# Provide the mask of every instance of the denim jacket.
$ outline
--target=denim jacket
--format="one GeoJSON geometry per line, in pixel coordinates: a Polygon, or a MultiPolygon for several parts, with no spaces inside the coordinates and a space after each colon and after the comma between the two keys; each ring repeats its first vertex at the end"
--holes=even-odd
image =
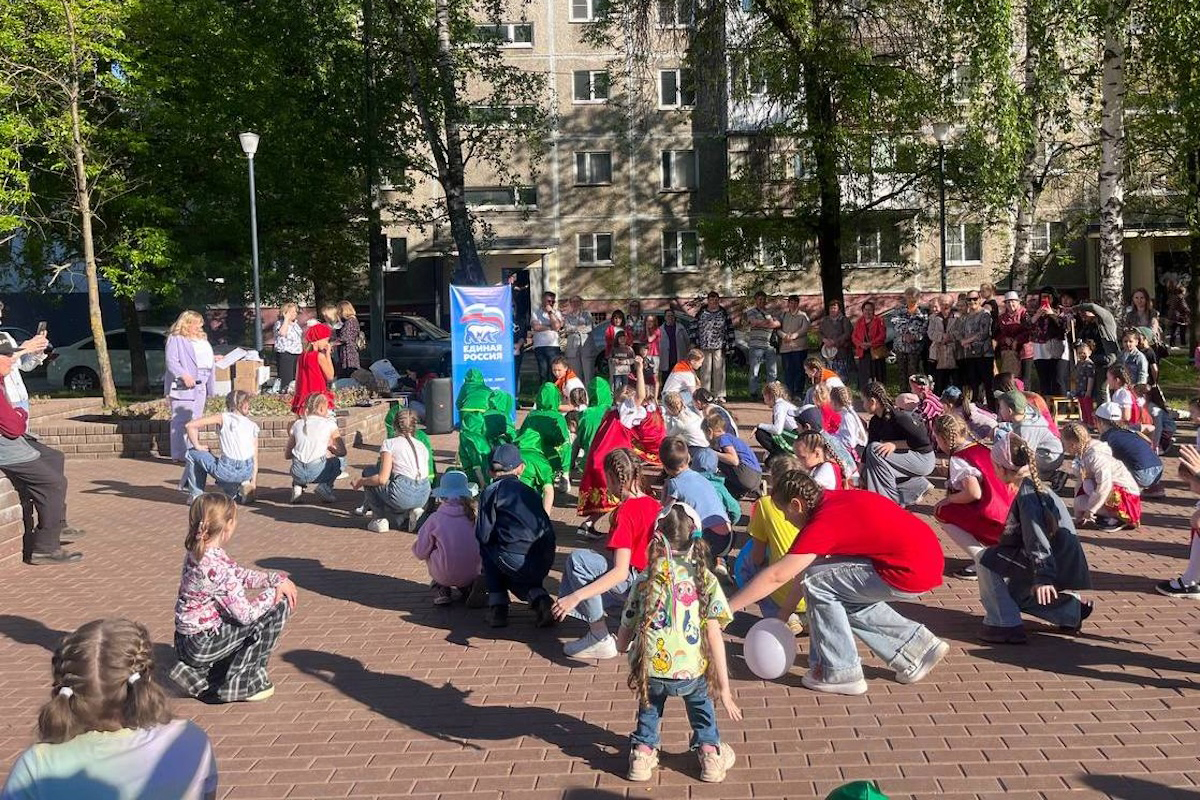
{"type": "Polygon", "coordinates": [[[1050,492],[1039,493],[1028,477],[1021,484],[1010,510],[999,543],[985,550],[980,560],[982,565],[1006,577],[1030,581],[1035,584],[1052,584],[1058,589],[1090,589],[1090,576],[1085,555],[1078,540],[1071,515],[1060,497],[1050,492]]]}

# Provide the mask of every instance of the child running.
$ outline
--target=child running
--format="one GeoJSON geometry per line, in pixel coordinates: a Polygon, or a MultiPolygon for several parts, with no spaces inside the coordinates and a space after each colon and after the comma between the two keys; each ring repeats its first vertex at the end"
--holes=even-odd
{"type": "Polygon", "coordinates": [[[241,497],[244,503],[252,499],[256,484],[259,426],[249,417],[251,400],[250,393],[236,389],[226,396],[226,412],[202,417],[188,422],[185,427],[186,436],[190,446],[186,454],[184,470],[180,483],[180,489],[188,494],[188,505],[203,493],[209,475],[228,497],[241,497]],[[219,425],[220,456],[214,456],[207,447],[199,442],[199,431],[210,425],[219,425]]]}
{"type": "Polygon", "coordinates": [[[296,586],[284,573],[256,571],[239,566],[224,550],[237,529],[237,504],[221,494],[203,494],[191,507],[182,574],[175,610],[175,649],[179,662],[170,670],[170,677],[189,696],[225,702],[266,700],[275,693],[267,674],[267,663],[297,602],[296,586]],[[257,593],[253,598],[247,596],[247,589],[257,593]]]}
{"type": "Polygon", "coordinates": [[[80,800],[103,797],[107,800],[138,800],[142,798],[169,798],[183,800],[216,800],[218,784],[217,769],[208,735],[192,721],[172,718],[166,697],[156,678],[152,641],[144,625],[125,619],[106,619],[89,622],[63,638],[55,650],[51,664],[51,696],[38,713],[38,742],[19,755],[0,794],[6,800],[80,800]]]}
{"type": "Polygon", "coordinates": [[[957,416],[943,414],[934,420],[934,439],[940,450],[949,456],[949,475],[946,482],[947,496],[934,506],[933,515],[954,543],[964,550],[972,561],[953,576],[965,580],[978,580],[977,561],[982,550],[998,543],[1014,497],[1014,488],[998,477],[992,461],[991,449],[983,445],[969,440],[964,422],[957,416]]]}
{"type": "Polygon", "coordinates": [[[659,502],[643,493],[641,463],[628,448],[611,451],[606,457],[604,467],[608,485],[621,501],[613,513],[605,554],[589,549],[576,549],[567,558],[560,585],[560,595],[552,610],[556,620],[561,621],[570,615],[589,624],[588,634],[564,644],[564,655],[580,659],[609,659],[618,655],[616,643],[608,628],[607,611],[624,605],[635,579],[646,571],[649,546],[660,507],[659,502]]]}
{"type": "Polygon", "coordinates": [[[422,524],[411,551],[417,559],[426,563],[432,581],[433,606],[449,605],[457,595],[460,599],[466,597],[482,571],[479,547],[474,535],[476,515],[473,499],[478,487],[469,483],[465,472],[451,469],[445,473],[432,495],[440,501],[438,507],[422,524]]]}
{"type": "Polygon", "coordinates": [[[1103,442],[1092,440],[1086,428],[1079,422],[1069,422],[1062,426],[1062,440],[1065,452],[1075,458],[1074,469],[1080,482],[1074,505],[1076,523],[1093,525],[1101,530],[1114,531],[1127,527],[1136,528],[1140,524],[1141,508],[1141,491],[1126,466],[1115,458],[1110,447],[1103,442]]]}
{"type": "Polygon", "coordinates": [[[292,424],[287,445],[286,456],[291,462],[290,470],[292,481],[291,503],[299,502],[306,485],[315,484],[314,493],[322,502],[329,503],[334,502],[333,483],[342,473],[345,467],[346,447],[335,419],[330,417],[328,399],[322,394],[311,394],[306,402],[305,415],[292,424]]]}
{"type": "Polygon", "coordinates": [[[617,645],[619,651],[629,648],[631,671],[628,684],[637,696],[639,706],[636,730],[631,737],[628,780],[642,782],[651,780],[658,763],[661,719],[667,698],[674,695],[683,699],[693,731],[691,747],[698,751],[701,781],[721,783],[736,759],[732,748],[721,741],[711,695],[719,697],[730,719],[739,720],[743,717],[732,696],[721,629],[733,619],[717,578],[707,569],[709,553],[700,535],[700,519],[693,509],[675,502],[660,513],[650,551],[648,570],[635,585],[623,612],[617,645]]]}

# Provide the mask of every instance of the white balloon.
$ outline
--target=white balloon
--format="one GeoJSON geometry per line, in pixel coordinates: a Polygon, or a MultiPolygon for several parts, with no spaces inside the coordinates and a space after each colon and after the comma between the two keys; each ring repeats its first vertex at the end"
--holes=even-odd
{"type": "Polygon", "coordinates": [[[743,650],[745,659],[751,671],[757,676],[765,680],[775,680],[786,674],[794,664],[796,653],[796,643],[794,634],[783,621],[773,617],[762,619],[753,626],[745,637],[743,650]]]}

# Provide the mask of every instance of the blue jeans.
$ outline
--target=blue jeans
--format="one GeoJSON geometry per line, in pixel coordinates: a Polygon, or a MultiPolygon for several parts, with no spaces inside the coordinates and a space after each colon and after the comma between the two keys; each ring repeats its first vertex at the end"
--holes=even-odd
{"type": "MultiPolygon", "coordinates": [[[[739,552],[734,564],[732,575],[735,585],[740,589],[746,585],[761,571],[770,563],[765,561],[763,565],[755,565],[750,558],[754,542],[752,540],[745,543],[739,552]]],[[[775,617],[779,613],[780,607],[770,595],[757,602],[761,614],[763,618],[775,617]]]]}
{"type": "Polygon", "coordinates": [[[868,559],[827,559],[810,566],[803,575],[808,605],[807,617],[811,635],[809,667],[821,680],[838,683],[859,680],[863,674],[854,636],[858,636],[867,647],[899,674],[912,672],[925,656],[939,641],[927,628],[900,615],[887,604],[887,600],[914,600],[920,595],[898,591],[880,577],[868,559]]]}
{"type": "Polygon", "coordinates": [[[657,749],[660,741],[660,723],[666,700],[670,696],[682,697],[693,733],[691,739],[690,747],[694,749],[703,745],[719,746],[720,742],[714,707],[708,692],[707,679],[702,676],[694,679],[676,679],[648,678],[648,704],[638,708],[635,730],[631,737],[631,742],[657,749]]]}
{"type": "Polygon", "coordinates": [[[1131,470],[1131,474],[1138,486],[1143,489],[1147,489],[1154,485],[1161,479],[1163,472],[1163,467],[1160,465],[1136,470],[1131,470]]]}
{"type": "Polygon", "coordinates": [[[716,474],[718,471],[718,460],[716,456],[716,452],[709,447],[693,446],[688,447],[690,459],[690,468],[697,472],[707,474],[716,474]]]}
{"type": "Polygon", "coordinates": [[[541,596],[548,594],[543,585],[553,564],[555,553],[555,537],[546,536],[534,543],[527,553],[519,553],[504,549],[496,544],[481,546],[482,572],[488,591],[488,606],[508,606],[508,593],[512,592],[519,599],[531,602],[541,596]]]}
{"type": "MultiPolygon", "coordinates": [[[[401,476],[394,476],[387,484],[380,486],[369,486],[364,488],[364,501],[377,518],[399,515],[424,507],[431,493],[431,481],[414,479],[401,476]]],[[[363,469],[363,478],[371,477],[379,473],[378,465],[363,469]]]]}
{"type": "Polygon", "coordinates": [[[551,362],[562,354],[561,348],[557,346],[542,346],[533,348],[538,370],[539,384],[554,381],[553,375],[551,371],[551,362]]]}
{"type": "Polygon", "coordinates": [[[749,393],[752,398],[757,397],[761,389],[762,384],[776,380],[776,354],[773,348],[769,347],[749,347],[749,393]],[[760,377],[766,378],[760,383],[760,377]]]}
{"type": "Polygon", "coordinates": [[[208,451],[193,448],[188,450],[185,455],[184,470],[180,485],[181,489],[193,497],[203,494],[208,477],[211,475],[218,486],[227,496],[234,498],[240,493],[242,484],[253,476],[253,459],[239,460],[227,458],[223,455],[218,458],[208,451]]]}
{"type": "Polygon", "coordinates": [[[331,486],[344,469],[345,461],[344,457],[325,457],[312,462],[301,462],[293,459],[290,470],[293,485],[306,486],[310,484],[326,485],[331,486]]]}
{"type": "MultiPolygon", "coordinates": [[[[611,565],[606,557],[602,554],[590,549],[577,549],[567,557],[560,583],[560,598],[590,584],[609,571],[611,565]]],[[[581,601],[569,615],[588,623],[599,622],[605,618],[607,610],[616,609],[619,613],[637,576],[632,567],[626,579],[602,594],[581,601]]]]}
{"type": "Polygon", "coordinates": [[[984,624],[999,627],[1017,627],[1022,625],[1021,614],[1026,613],[1056,625],[1074,627],[1079,626],[1082,604],[1075,595],[1060,593],[1055,601],[1045,606],[1038,604],[1033,594],[1033,584],[1031,579],[1022,577],[1007,579],[979,563],[977,569],[980,597],[984,610],[984,624]]]}

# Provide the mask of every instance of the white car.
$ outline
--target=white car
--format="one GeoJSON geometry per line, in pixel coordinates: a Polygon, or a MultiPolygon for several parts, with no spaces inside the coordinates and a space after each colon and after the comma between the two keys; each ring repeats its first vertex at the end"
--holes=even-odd
{"type": "MultiPolygon", "coordinates": [[[[93,337],[89,336],[72,344],[54,348],[57,357],[47,363],[47,380],[51,387],[62,386],[72,391],[89,392],[98,390],[100,385],[98,361],[93,337]]],[[[106,331],[106,341],[115,384],[120,387],[132,385],[131,366],[127,332],[123,329],[106,331]]],[[[148,375],[151,387],[161,384],[165,366],[165,351],[167,332],[166,328],[146,327],[141,329],[141,337],[146,353],[148,375]]]]}

